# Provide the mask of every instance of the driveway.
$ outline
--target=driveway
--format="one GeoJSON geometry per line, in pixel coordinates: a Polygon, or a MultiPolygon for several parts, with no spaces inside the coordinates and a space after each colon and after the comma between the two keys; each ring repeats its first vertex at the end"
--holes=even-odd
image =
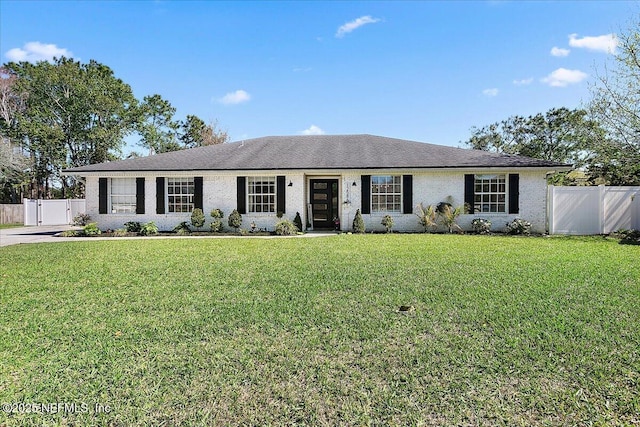
{"type": "Polygon", "coordinates": [[[25,243],[35,243],[60,241],[65,238],[54,237],[55,234],[65,230],[80,228],[78,227],[67,225],[60,225],[58,226],[35,226],[12,228],[4,229],[0,229],[0,247],[25,243]]]}

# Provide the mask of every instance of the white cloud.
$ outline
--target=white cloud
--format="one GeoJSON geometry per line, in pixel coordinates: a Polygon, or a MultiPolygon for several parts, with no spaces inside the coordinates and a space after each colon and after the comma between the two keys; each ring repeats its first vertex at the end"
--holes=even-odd
{"type": "Polygon", "coordinates": [[[300,134],[305,135],[323,135],[326,133],[321,128],[317,126],[312,124],[309,128],[299,132],[300,134]]]}
{"type": "Polygon", "coordinates": [[[569,55],[570,51],[569,49],[560,48],[556,47],[553,47],[550,52],[552,56],[561,57],[565,57],[569,55]]]}
{"type": "Polygon", "coordinates": [[[532,83],[534,79],[532,78],[525,78],[527,79],[513,80],[513,84],[517,86],[521,86],[528,85],[532,83]]]}
{"type": "Polygon", "coordinates": [[[59,58],[63,56],[69,58],[73,57],[73,53],[64,48],[60,48],[53,44],[45,44],[38,42],[28,42],[21,48],[13,48],[6,52],[5,56],[11,61],[18,62],[25,61],[34,63],[40,61],[52,61],[54,57],[59,58]]]}
{"type": "Polygon", "coordinates": [[[490,88],[483,90],[483,94],[488,97],[494,97],[498,95],[499,91],[497,88],[490,88]]]}
{"type": "Polygon", "coordinates": [[[577,34],[569,34],[569,45],[572,47],[581,48],[615,54],[618,43],[618,37],[614,33],[597,36],[586,36],[578,39],[577,34]]]}
{"type": "Polygon", "coordinates": [[[235,90],[237,91],[228,93],[223,97],[218,100],[221,104],[230,105],[238,104],[249,101],[251,98],[250,94],[243,90],[235,90]]]}
{"type": "Polygon", "coordinates": [[[579,70],[571,70],[563,68],[559,68],[551,73],[546,77],[540,80],[552,87],[565,87],[571,84],[575,84],[580,82],[588,77],[587,74],[579,70]]]}
{"type": "Polygon", "coordinates": [[[358,18],[352,21],[348,22],[343,25],[339,27],[335,35],[335,37],[341,38],[345,35],[364,25],[369,24],[376,23],[381,20],[377,18],[372,18],[369,14],[358,18]]]}

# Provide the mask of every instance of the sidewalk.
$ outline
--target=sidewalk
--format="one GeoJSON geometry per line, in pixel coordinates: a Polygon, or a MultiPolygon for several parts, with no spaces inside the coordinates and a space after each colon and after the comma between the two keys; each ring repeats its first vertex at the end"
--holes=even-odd
{"type": "MultiPolygon", "coordinates": [[[[180,236],[170,235],[159,237],[155,236],[143,237],[57,237],[54,235],[66,230],[79,229],[83,228],[69,225],[61,225],[59,226],[33,226],[4,229],[0,230],[0,247],[19,244],[38,243],[45,243],[88,240],[111,240],[142,239],[147,238],[151,239],[166,238],[170,238],[174,239],[179,238],[197,239],[218,238],[287,238],[279,236],[180,236]]],[[[320,237],[336,235],[337,233],[329,231],[327,232],[310,232],[297,236],[291,236],[288,238],[306,237],[320,237]]]]}

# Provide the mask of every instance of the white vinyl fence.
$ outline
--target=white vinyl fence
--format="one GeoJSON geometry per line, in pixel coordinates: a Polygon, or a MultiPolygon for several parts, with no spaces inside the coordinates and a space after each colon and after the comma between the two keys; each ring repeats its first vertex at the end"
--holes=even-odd
{"type": "Polygon", "coordinates": [[[607,234],[622,229],[640,229],[640,187],[621,187],[609,186],[587,187],[563,187],[549,186],[549,205],[548,214],[549,234],[563,234],[582,235],[607,234]]]}
{"type": "Polygon", "coordinates": [[[54,200],[32,199],[24,199],[24,225],[60,225],[71,224],[74,217],[81,213],[86,213],[86,199],[58,199],[54,200]]]}

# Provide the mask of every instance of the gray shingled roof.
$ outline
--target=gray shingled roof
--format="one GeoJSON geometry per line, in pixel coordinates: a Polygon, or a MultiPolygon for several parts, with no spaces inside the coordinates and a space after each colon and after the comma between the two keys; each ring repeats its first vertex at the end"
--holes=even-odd
{"type": "Polygon", "coordinates": [[[566,169],[568,165],[520,156],[490,153],[484,151],[458,148],[370,135],[353,135],[272,136],[179,151],[67,169],[68,174],[91,172],[215,170],[283,170],[316,169],[372,169],[395,168],[454,168],[487,167],[515,168],[522,167],[545,167],[566,169]]]}

